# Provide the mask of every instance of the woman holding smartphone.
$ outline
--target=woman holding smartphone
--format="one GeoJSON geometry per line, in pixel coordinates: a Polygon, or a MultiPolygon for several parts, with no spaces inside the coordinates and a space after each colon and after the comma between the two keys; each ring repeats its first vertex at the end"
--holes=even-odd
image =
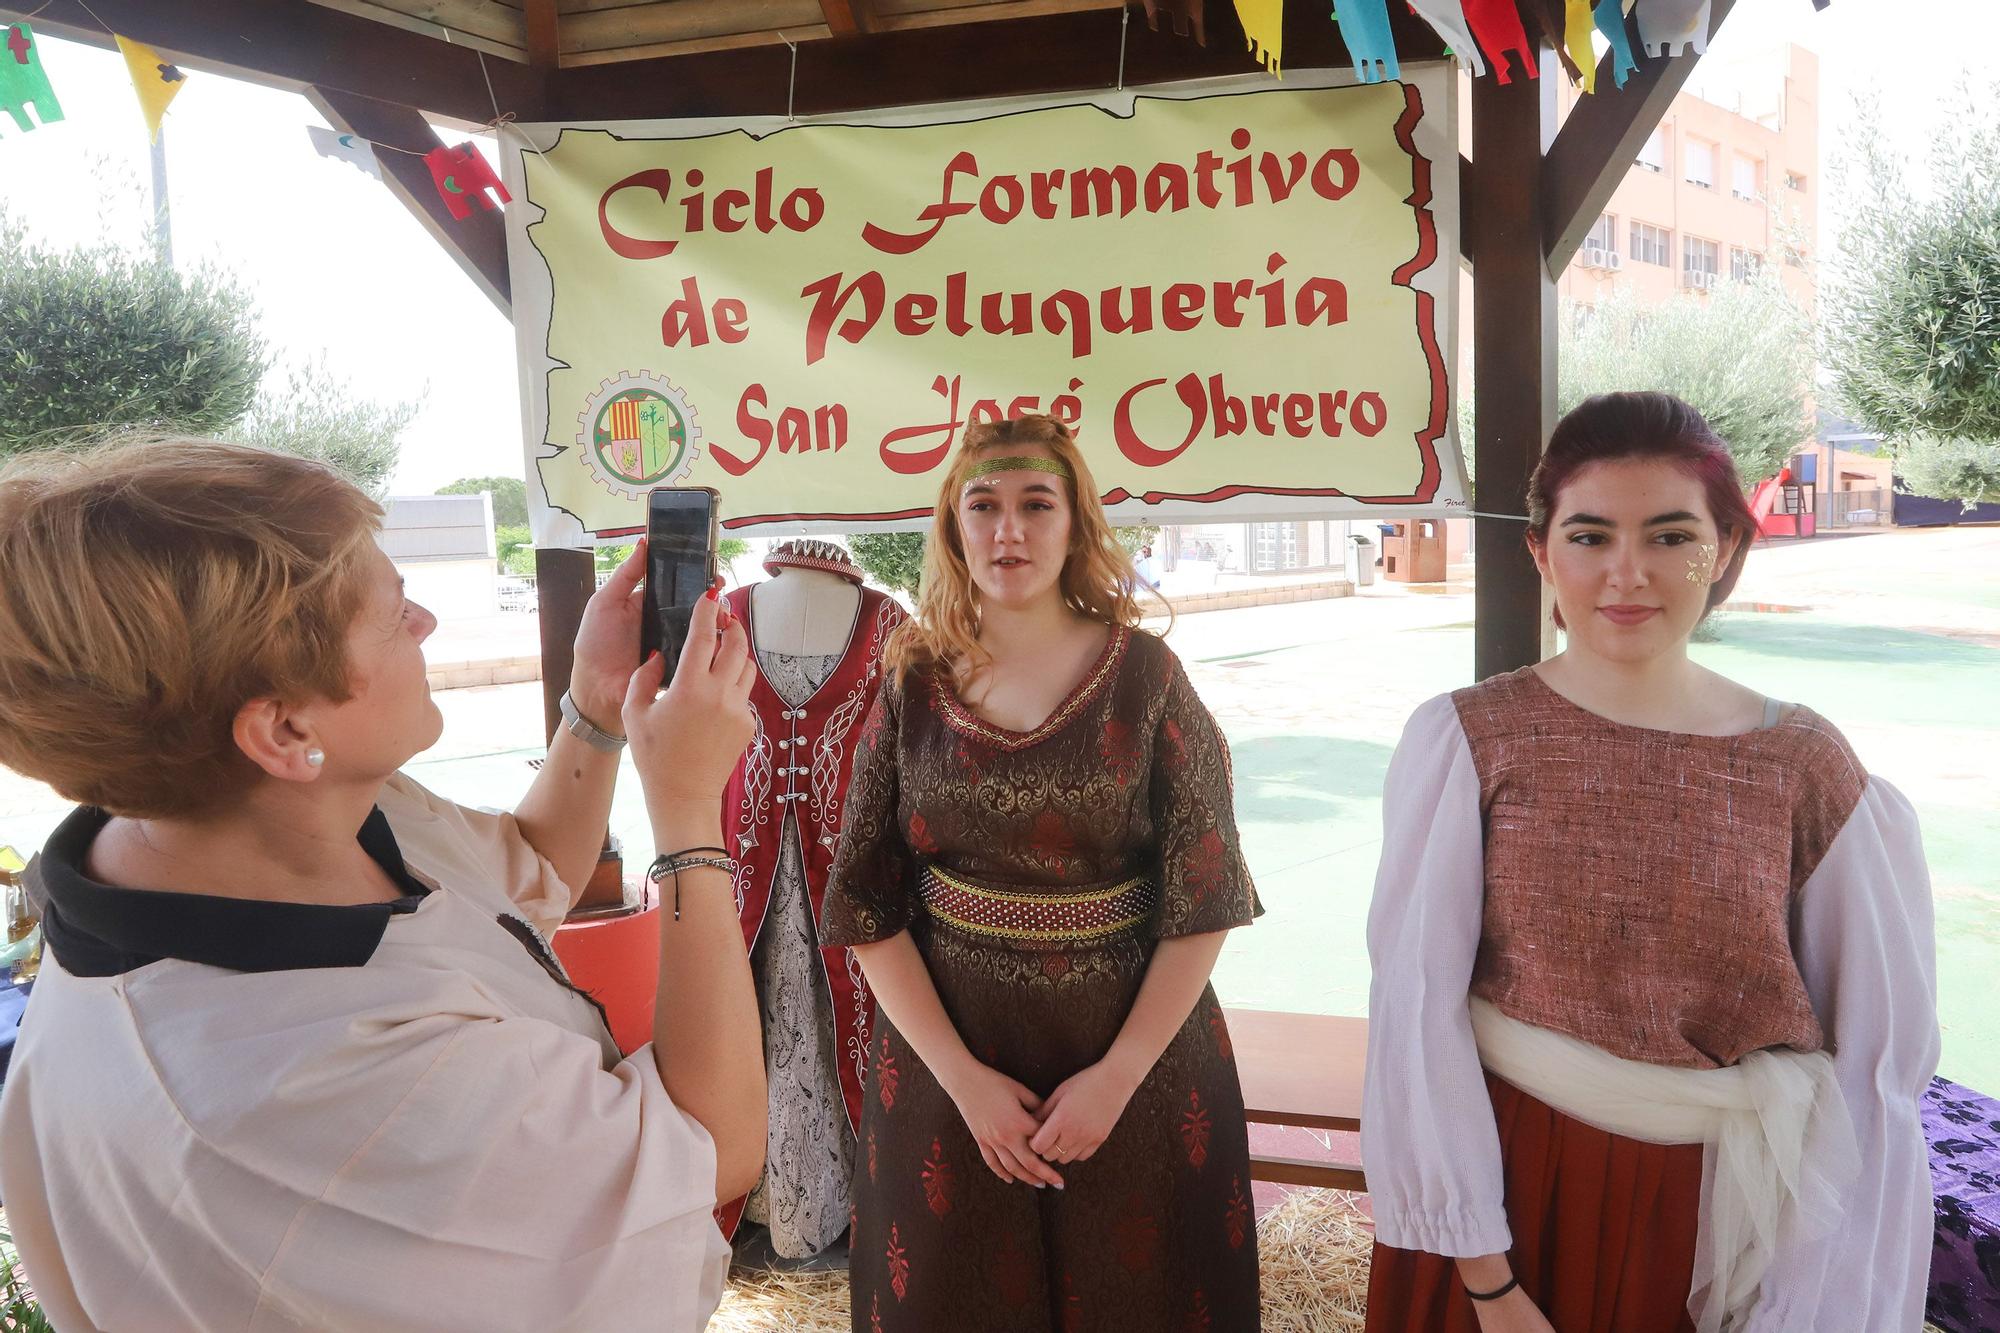
{"type": "Polygon", "coordinates": [[[1913,809],[1890,784],[1866,772],[1838,730],[1809,708],[1768,698],[1690,661],[1688,636],[1735,584],[1757,529],[1726,447],[1692,407],[1661,393],[1620,393],[1589,399],[1557,425],[1528,491],[1528,542],[1569,638],[1558,656],[1422,705],[1409,722],[1386,779],[1384,848],[1368,927],[1373,974],[1362,1143],[1378,1233],[1367,1315],[1372,1333],[1677,1333],[1681,1330],[1908,1330],[1920,1327],[1931,1234],[1931,1189],[1917,1102],[1938,1061],[1929,881],[1913,809]]]}
{"type": "Polygon", "coordinates": [[[1259,911],[1234,826],[1226,745],[1170,649],[1137,626],[1129,560],[1115,542],[1072,434],[1052,417],[1033,416],[972,427],[940,489],[917,614],[889,642],[884,689],[864,729],[823,917],[823,945],[852,945],[881,1008],[865,1087],[850,1263],[854,1329],[868,1333],[957,1333],[1258,1327],[1258,1272],[1243,1108],[1226,1027],[1208,980],[1226,932],[1259,911]]]}
{"type": "Polygon", "coordinates": [[[431,793],[398,770],[441,734],[421,646],[437,622],[409,598],[375,541],[381,509],[323,466],[249,448],[195,441],[142,441],[123,448],[18,459],[0,478],[0,762],[79,801],[28,872],[42,904],[48,951],[0,1107],[0,1193],[27,1272],[57,1328],[701,1329],[718,1303],[729,1257],[710,1210],[757,1179],[765,1140],[762,1044],[720,836],[720,790],[751,731],[746,637],[712,598],[700,600],[670,689],[657,654],[637,669],[643,549],[591,599],[579,630],[565,728],[513,814],[468,810],[431,793]],[[654,1042],[621,1060],[595,1002],[571,985],[547,943],[595,866],[621,751],[629,737],[658,848],[679,871],[679,911],[663,913],[654,1042]]]}

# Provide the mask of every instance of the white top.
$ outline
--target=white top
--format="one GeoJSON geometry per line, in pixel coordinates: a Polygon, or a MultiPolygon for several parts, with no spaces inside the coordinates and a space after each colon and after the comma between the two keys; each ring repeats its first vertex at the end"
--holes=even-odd
{"type": "MultiPolygon", "coordinates": [[[[1373,971],[1361,1142],[1378,1238],[1393,1247],[1464,1258],[1510,1249],[1499,1140],[1471,1027],[1468,993],[1481,932],[1484,876],[1479,777],[1452,698],[1430,699],[1412,715],[1390,766],[1384,793],[1384,845],[1367,929],[1373,971]]],[[[1827,1039],[1860,1149],[1863,1169],[1846,1202],[1844,1224],[1834,1235],[1777,1254],[1749,1327],[1754,1333],[1831,1328],[1910,1331],[1921,1326],[1932,1233],[1932,1193],[1918,1100],[1938,1064],[1934,934],[1929,880],[1914,810],[1898,791],[1872,776],[1856,809],[1798,895],[1793,933],[1803,981],[1827,1039]]]]}
{"type": "Polygon", "coordinates": [[[0,1111],[0,1196],[35,1291],[58,1329],[228,1330],[700,1330],[719,1302],[729,1253],[712,1218],[716,1161],[708,1133],[669,1100],[648,1047],[621,1061],[594,1007],[561,985],[497,917],[525,918],[544,939],[560,923],[571,894],[507,815],[464,810],[397,775],[378,798],[411,876],[433,888],[412,911],[393,916],[365,965],[242,972],[168,957],[112,976],[76,976],[48,958],[28,1009],[0,1111]]]}

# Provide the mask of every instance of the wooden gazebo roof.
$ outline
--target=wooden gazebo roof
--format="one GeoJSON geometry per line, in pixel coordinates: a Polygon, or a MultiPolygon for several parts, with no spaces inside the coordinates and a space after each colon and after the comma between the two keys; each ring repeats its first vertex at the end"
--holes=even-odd
{"type": "MultiPolygon", "coordinates": [[[[30,14],[39,30],[108,48],[112,31],[150,45],[184,66],[303,92],[338,129],[421,154],[439,145],[432,120],[473,128],[507,116],[525,122],[828,113],[883,106],[1103,88],[1149,84],[1257,72],[1230,0],[1205,0],[1207,45],[1173,34],[1163,12],[1158,32],[1115,0],[88,0],[0,0],[0,17],[30,14]]],[[[1557,125],[1556,80],[1563,77],[1544,34],[1560,30],[1562,0],[1519,0],[1525,27],[1541,51],[1540,79],[1473,80],[1470,160],[1462,163],[1461,257],[1473,269],[1476,507],[1518,514],[1525,482],[1554,422],[1556,336],[1554,283],[1699,58],[1647,59],[1621,90],[1601,67],[1598,88],[1557,125]]],[[[1548,631],[1540,584],[1514,523],[1477,524],[1476,671],[1481,676],[1538,660],[1548,631]]],[[[419,158],[391,152],[382,159],[389,185],[502,311],[511,310],[502,221],[496,212],[450,221],[419,158]]],[[[569,639],[590,586],[588,557],[573,580],[562,574],[564,552],[544,552],[544,686],[552,702],[567,682],[569,639]]],[[[1286,70],[1351,65],[1326,0],[1290,0],[1283,29],[1286,70]]],[[[1438,35],[1400,3],[1389,4],[1394,42],[1403,61],[1444,58],[1438,35]]],[[[1735,0],[1712,0],[1712,28],[1723,24],[1735,0]]]]}

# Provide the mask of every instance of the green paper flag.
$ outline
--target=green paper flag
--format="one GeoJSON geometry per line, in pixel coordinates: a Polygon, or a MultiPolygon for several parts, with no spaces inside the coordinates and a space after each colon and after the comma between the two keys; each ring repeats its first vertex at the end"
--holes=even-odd
{"type": "Polygon", "coordinates": [[[20,130],[26,132],[36,127],[27,110],[32,106],[41,124],[46,125],[64,119],[63,112],[39,59],[38,49],[31,28],[23,21],[0,30],[0,110],[11,116],[20,130]]]}

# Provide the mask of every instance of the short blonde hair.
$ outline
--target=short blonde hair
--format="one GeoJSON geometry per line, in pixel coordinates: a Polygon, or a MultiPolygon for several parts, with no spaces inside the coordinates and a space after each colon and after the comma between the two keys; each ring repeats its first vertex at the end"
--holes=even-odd
{"type": "Polygon", "coordinates": [[[0,764],[47,783],[68,799],[134,818],[181,818],[226,806],[256,782],[259,773],[232,739],[234,717],[253,698],[349,698],[345,637],[366,596],[366,556],[383,511],[361,491],[323,465],[238,445],[155,437],[23,456],[0,473],[0,764]]]}

